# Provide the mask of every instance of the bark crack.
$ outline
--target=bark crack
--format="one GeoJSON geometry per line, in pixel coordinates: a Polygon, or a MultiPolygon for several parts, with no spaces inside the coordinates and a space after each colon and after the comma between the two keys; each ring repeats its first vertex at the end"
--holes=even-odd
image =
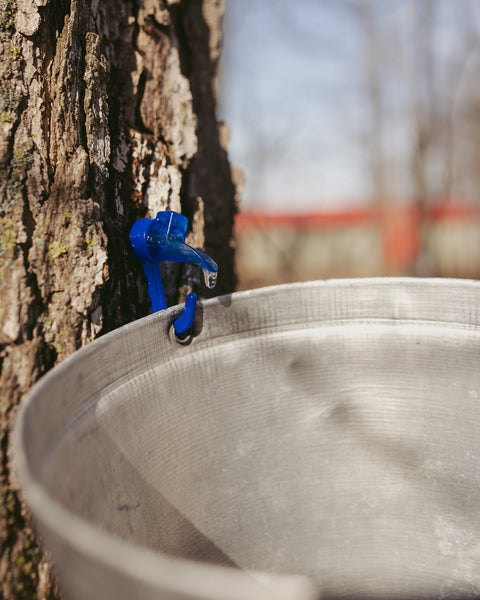
{"type": "Polygon", "coordinates": [[[143,69],[140,75],[137,87],[137,99],[135,109],[135,126],[137,131],[146,135],[154,137],[154,132],[146,126],[142,117],[141,108],[144,96],[146,83],[147,73],[145,69],[143,69]]]}

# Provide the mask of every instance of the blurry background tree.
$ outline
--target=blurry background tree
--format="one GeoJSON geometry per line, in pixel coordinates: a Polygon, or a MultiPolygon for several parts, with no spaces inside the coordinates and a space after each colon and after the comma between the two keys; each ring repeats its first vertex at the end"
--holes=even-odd
{"type": "MultiPolygon", "coordinates": [[[[214,79],[218,62],[222,0],[111,0],[104,2],[85,0],[0,0],[0,509],[0,596],[5,599],[55,597],[48,564],[37,546],[26,511],[15,491],[9,452],[10,433],[17,403],[35,380],[70,353],[101,334],[149,312],[144,282],[138,265],[129,259],[128,232],[135,219],[165,209],[181,211],[190,219],[189,244],[204,248],[220,264],[216,294],[233,291],[235,284],[231,238],[235,206],[233,185],[225,150],[219,142],[224,137],[215,116],[214,79]]],[[[202,280],[195,268],[170,268],[165,292],[171,304],[202,280]]]]}
{"type": "MultiPolygon", "coordinates": [[[[412,251],[401,272],[416,275],[438,275],[438,259],[432,247],[436,233],[432,229],[431,216],[437,206],[462,202],[480,207],[478,89],[480,58],[480,4],[472,0],[300,0],[293,4],[284,0],[230,0],[227,6],[226,40],[221,79],[221,111],[232,128],[232,160],[243,168],[247,176],[242,208],[246,211],[303,213],[376,207],[379,234],[388,237],[396,223],[411,216],[398,210],[409,207],[416,220],[418,253],[412,251]]],[[[280,245],[276,233],[265,230],[265,242],[280,245]]],[[[390,265],[384,264],[375,275],[389,273],[390,265]]]]}

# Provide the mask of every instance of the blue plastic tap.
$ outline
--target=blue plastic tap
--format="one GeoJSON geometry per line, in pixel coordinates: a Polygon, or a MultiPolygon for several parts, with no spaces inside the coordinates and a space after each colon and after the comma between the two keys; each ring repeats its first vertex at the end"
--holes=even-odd
{"type": "MultiPolygon", "coordinates": [[[[136,257],[142,260],[142,265],[147,281],[147,287],[152,310],[154,312],[165,309],[167,305],[158,263],[165,260],[169,261],[186,262],[201,266],[206,286],[210,288],[215,288],[218,270],[216,263],[205,253],[184,243],[189,220],[184,215],[171,211],[163,211],[158,213],[155,219],[141,219],[132,226],[130,233],[130,241],[136,257]]],[[[187,296],[184,312],[174,323],[175,330],[178,335],[184,333],[192,326],[196,304],[196,295],[192,293],[187,296]]]]}

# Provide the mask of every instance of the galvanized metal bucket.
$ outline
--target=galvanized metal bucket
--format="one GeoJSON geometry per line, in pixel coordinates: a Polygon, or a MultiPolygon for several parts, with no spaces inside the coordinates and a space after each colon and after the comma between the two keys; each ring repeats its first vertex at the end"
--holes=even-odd
{"type": "Polygon", "coordinates": [[[177,307],[128,325],[85,347],[41,380],[22,405],[15,429],[15,457],[19,478],[44,540],[54,557],[62,585],[69,599],[207,599],[211,600],[310,599],[319,596],[375,598],[480,597],[480,282],[455,280],[375,279],[302,283],[239,293],[202,302],[190,343],[178,344],[170,326],[177,307]]]}

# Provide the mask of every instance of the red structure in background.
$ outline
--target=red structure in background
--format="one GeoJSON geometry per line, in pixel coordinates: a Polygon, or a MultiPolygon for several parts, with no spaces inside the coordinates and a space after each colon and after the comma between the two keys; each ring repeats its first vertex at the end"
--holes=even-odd
{"type": "Polygon", "coordinates": [[[413,206],[404,207],[396,205],[392,205],[382,210],[380,216],[382,232],[383,259],[386,270],[390,273],[402,272],[406,271],[414,265],[419,255],[421,241],[420,236],[420,225],[419,212],[417,208],[413,206]]]}
{"type": "MultiPolygon", "coordinates": [[[[388,271],[393,273],[404,271],[414,265],[419,254],[421,241],[420,229],[422,225],[421,213],[416,205],[391,204],[380,209],[369,207],[341,211],[298,214],[269,214],[257,212],[242,212],[236,215],[235,225],[236,233],[241,234],[252,229],[267,229],[285,227],[292,228],[298,231],[343,228],[359,226],[377,226],[381,228],[384,265],[388,271]]],[[[449,202],[437,202],[429,207],[424,216],[425,223],[436,223],[446,220],[455,220],[468,221],[478,218],[478,209],[469,203],[447,201],[449,202]]]]}
{"type": "Polygon", "coordinates": [[[305,213],[295,214],[282,213],[278,214],[273,214],[257,212],[241,212],[236,215],[235,222],[235,228],[238,233],[242,233],[251,229],[279,227],[284,226],[294,228],[298,230],[307,229],[327,229],[337,227],[344,227],[369,224],[376,221],[377,217],[377,213],[374,209],[366,208],[333,212],[305,213]]]}

